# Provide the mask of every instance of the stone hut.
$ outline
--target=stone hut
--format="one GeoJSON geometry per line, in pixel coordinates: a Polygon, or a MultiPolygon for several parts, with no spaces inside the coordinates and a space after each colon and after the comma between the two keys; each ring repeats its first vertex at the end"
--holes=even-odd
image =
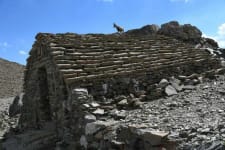
{"type": "Polygon", "coordinates": [[[160,35],[153,35],[137,36],[125,34],[90,34],[80,35],[71,33],[59,34],[40,33],[36,35],[36,40],[31,50],[27,63],[25,74],[24,94],[23,102],[24,106],[22,112],[19,124],[22,128],[31,128],[39,126],[45,126],[49,123],[55,124],[56,136],[60,139],[66,141],[75,141],[75,147],[80,145],[88,149],[86,138],[82,135],[89,131],[85,131],[85,125],[84,116],[88,113],[90,113],[88,103],[92,103],[92,105],[107,104],[112,107],[108,100],[113,98],[118,95],[127,95],[131,93],[137,97],[139,91],[147,91],[151,86],[160,81],[164,77],[180,75],[189,75],[194,72],[199,73],[219,67],[219,62],[217,58],[212,56],[207,52],[201,49],[197,49],[190,45],[184,43],[173,38],[160,35]]]}

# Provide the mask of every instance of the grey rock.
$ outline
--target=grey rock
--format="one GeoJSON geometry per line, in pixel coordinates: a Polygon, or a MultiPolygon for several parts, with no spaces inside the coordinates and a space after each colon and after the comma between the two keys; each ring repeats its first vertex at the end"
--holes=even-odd
{"type": "Polygon", "coordinates": [[[200,80],[196,79],[193,79],[192,81],[194,86],[195,85],[196,85],[200,83],[200,80]]]}
{"type": "Polygon", "coordinates": [[[101,105],[96,102],[92,102],[90,105],[95,108],[100,106],[101,105]]]}
{"type": "Polygon", "coordinates": [[[86,108],[90,108],[90,105],[88,104],[81,104],[86,108]]]}
{"type": "Polygon", "coordinates": [[[220,130],[221,133],[225,133],[225,128],[223,128],[221,129],[220,130]]]}
{"type": "Polygon", "coordinates": [[[97,133],[97,131],[104,129],[107,127],[111,126],[116,124],[118,122],[111,120],[107,120],[109,121],[98,121],[90,123],[87,123],[85,127],[85,134],[88,135],[92,135],[96,133],[97,133]]]}
{"type": "Polygon", "coordinates": [[[96,121],[96,117],[95,116],[91,114],[89,114],[85,115],[84,119],[85,117],[85,122],[88,123],[96,121]]]}
{"type": "Polygon", "coordinates": [[[94,112],[93,110],[93,114],[100,115],[104,115],[105,112],[104,109],[101,109],[100,108],[96,109],[94,112]]]}
{"type": "Polygon", "coordinates": [[[87,149],[88,143],[86,139],[85,135],[82,135],[80,139],[80,145],[82,146],[86,149],[87,149]]]}
{"type": "Polygon", "coordinates": [[[139,29],[135,29],[127,31],[126,34],[138,36],[141,35],[152,35],[156,34],[159,29],[159,26],[154,24],[150,25],[147,25],[139,29]]]}
{"type": "Polygon", "coordinates": [[[220,68],[216,70],[215,73],[218,74],[225,74],[225,68],[220,68]]]}
{"type": "Polygon", "coordinates": [[[180,75],[178,77],[179,80],[184,81],[188,78],[186,77],[188,76],[180,75]]]}
{"type": "Polygon", "coordinates": [[[127,99],[124,99],[120,101],[117,103],[119,106],[124,106],[128,105],[128,103],[127,99]]]}
{"type": "Polygon", "coordinates": [[[85,88],[75,88],[75,90],[74,88],[72,92],[77,93],[75,94],[88,95],[88,90],[85,88]]]}
{"type": "Polygon", "coordinates": [[[158,87],[160,88],[164,88],[169,85],[169,83],[167,79],[163,79],[159,82],[158,87]]]}
{"type": "Polygon", "coordinates": [[[169,134],[169,132],[159,131],[152,131],[148,129],[135,129],[137,130],[133,130],[132,129],[133,133],[142,138],[150,143],[154,146],[162,144],[162,139],[168,136],[169,134]]]}
{"type": "Polygon", "coordinates": [[[126,115],[126,111],[124,110],[120,110],[120,111],[116,109],[115,109],[111,111],[110,114],[112,116],[116,119],[125,119],[127,114],[126,115]]]}
{"type": "Polygon", "coordinates": [[[198,79],[199,75],[195,73],[193,74],[192,74],[189,76],[187,76],[187,79],[193,80],[194,79],[198,79]]]}
{"type": "Polygon", "coordinates": [[[197,148],[197,150],[225,150],[225,146],[223,142],[219,141],[215,141],[205,144],[202,145],[197,148]]]}
{"type": "Polygon", "coordinates": [[[117,102],[118,102],[122,100],[127,98],[127,97],[123,95],[120,95],[118,96],[113,99],[117,102]]]}
{"type": "Polygon", "coordinates": [[[183,90],[183,85],[181,85],[181,81],[180,80],[173,77],[172,78],[171,77],[169,81],[172,86],[179,92],[183,90]]]}
{"type": "Polygon", "coordinates": [[[165,92],[168,96],[177,95],[178,94],[176,90],[173,86],[169,85],[165,88],[165,92]]]}
{"type": "Polygon", "coordinates": [[[196,86],[190,85],[184,85],[183,88],[185,90],[192,90],[196,89],[196,86]]]}

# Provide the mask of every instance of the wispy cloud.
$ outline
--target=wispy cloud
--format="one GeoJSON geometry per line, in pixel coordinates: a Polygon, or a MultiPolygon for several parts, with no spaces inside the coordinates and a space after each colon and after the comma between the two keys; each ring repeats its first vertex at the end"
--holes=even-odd
{"type": "Polygon", "coordinates": [[[114,1],[115,0],[98,0],[96,1],[103,2],[109,2],[110,3],[114,1]]]}
{"type": "Polygon", "coordinates": [[[0,47],[2,48],[6,48],[10,45],[6,42],[0,42],[0,47]]]}
{"type": "Polygon", "coordinates": [[[23,55],[27,55],[27,52],[26,52],[22,50],[21,51],[20,49],[19,54],[23,55]]]}
{"type": "Polygon", "coordinates": [[[191,1],[189,0],[170,0],[170,2],[183,2],[187,3],[191,1]]]}
{"type": "Polygon", "coordinates": [[[205,37],[211,38],[218,42],[219,46],[220,47],[225,48],[225,23],[224,23],[222,24],[221,24],[218,28],[217,34],[215,36],[211,36],[204,34],[202,35],[205,37]]]}
{"type": "Polygon", "coordinates": [[[0,42],[0,50],[4,52],[6,52],[9,47],[11,47],[11,45],[7,42],[0,42]]]}
{"type": "Polygon", "coordinates": [[[224,23],[218,27],[218,35],[223,36],[225,36],[225,23],[224,23]]]}

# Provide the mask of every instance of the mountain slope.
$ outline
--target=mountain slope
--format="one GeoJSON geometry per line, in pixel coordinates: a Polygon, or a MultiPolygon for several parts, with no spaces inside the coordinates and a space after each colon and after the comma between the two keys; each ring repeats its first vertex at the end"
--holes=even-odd
{"type": "Polygon", "coordinates": [[[23,77],[25,66],[21,65],[17,63],[8,61],[1,58],[0,59],[0,98],[11,97],[16,95],[22,92],[23,81],[23,77]]]}

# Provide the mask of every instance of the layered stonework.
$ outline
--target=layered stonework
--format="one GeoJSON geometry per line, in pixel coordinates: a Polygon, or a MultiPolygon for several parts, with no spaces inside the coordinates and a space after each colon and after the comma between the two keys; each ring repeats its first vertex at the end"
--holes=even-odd
{"type": "Polygon", "coordinates": [[[151,92],[154,91],[154,84],[159,82],[162,78],[180,75],[190,75],[193,73],[200,73],[220,67],[220,63],[217,57],[213,57],[206,51],[202,49],[195,49],[192,45],[188,45],[172,38],[160,35],[144,36],[133,36],[125,34],[112,34],[108,35],[100,34],[91,34],[81,35],[69,33],[63,34],[56,34],[40,33],[36,36],[36,40],[30,52],[25,74],[25,94],[23,100],[24,105],[19,125],[21,129],[28,128],[41,128],[49,124],[53,124],[53,128],[50,126],[59,142],[55,146],[63,149],[65,142],[69,149],[77,148],[104,149],[108,147],[116,147],[116,149],[135,149],[135,143],[140,140],[137,146],[150,142],[149,146],[145,145],[142,149],[150,149],[152,142],[145,139],[149,136],[155,137],[160,139],[167,135],[164,133],[154,133],[144,129],[135,128],[133,129],[128,128],[123,121],[116,121],[109,115],[109,111],[116,107],[113,103],[114,99],[120,95],[124,95],[139,98],[144,94],[143,100],[151,99],[151,92]],[[108,133],[113,135],[111,136],[96,135],[97,130],[104,131],[113,128],[108,133]],[[122,130],[129,132],[129,140],[122,133],[117,137],[113,133],[122,130]],[[124,143],[127,139],[130,143],[124,143]]]}

